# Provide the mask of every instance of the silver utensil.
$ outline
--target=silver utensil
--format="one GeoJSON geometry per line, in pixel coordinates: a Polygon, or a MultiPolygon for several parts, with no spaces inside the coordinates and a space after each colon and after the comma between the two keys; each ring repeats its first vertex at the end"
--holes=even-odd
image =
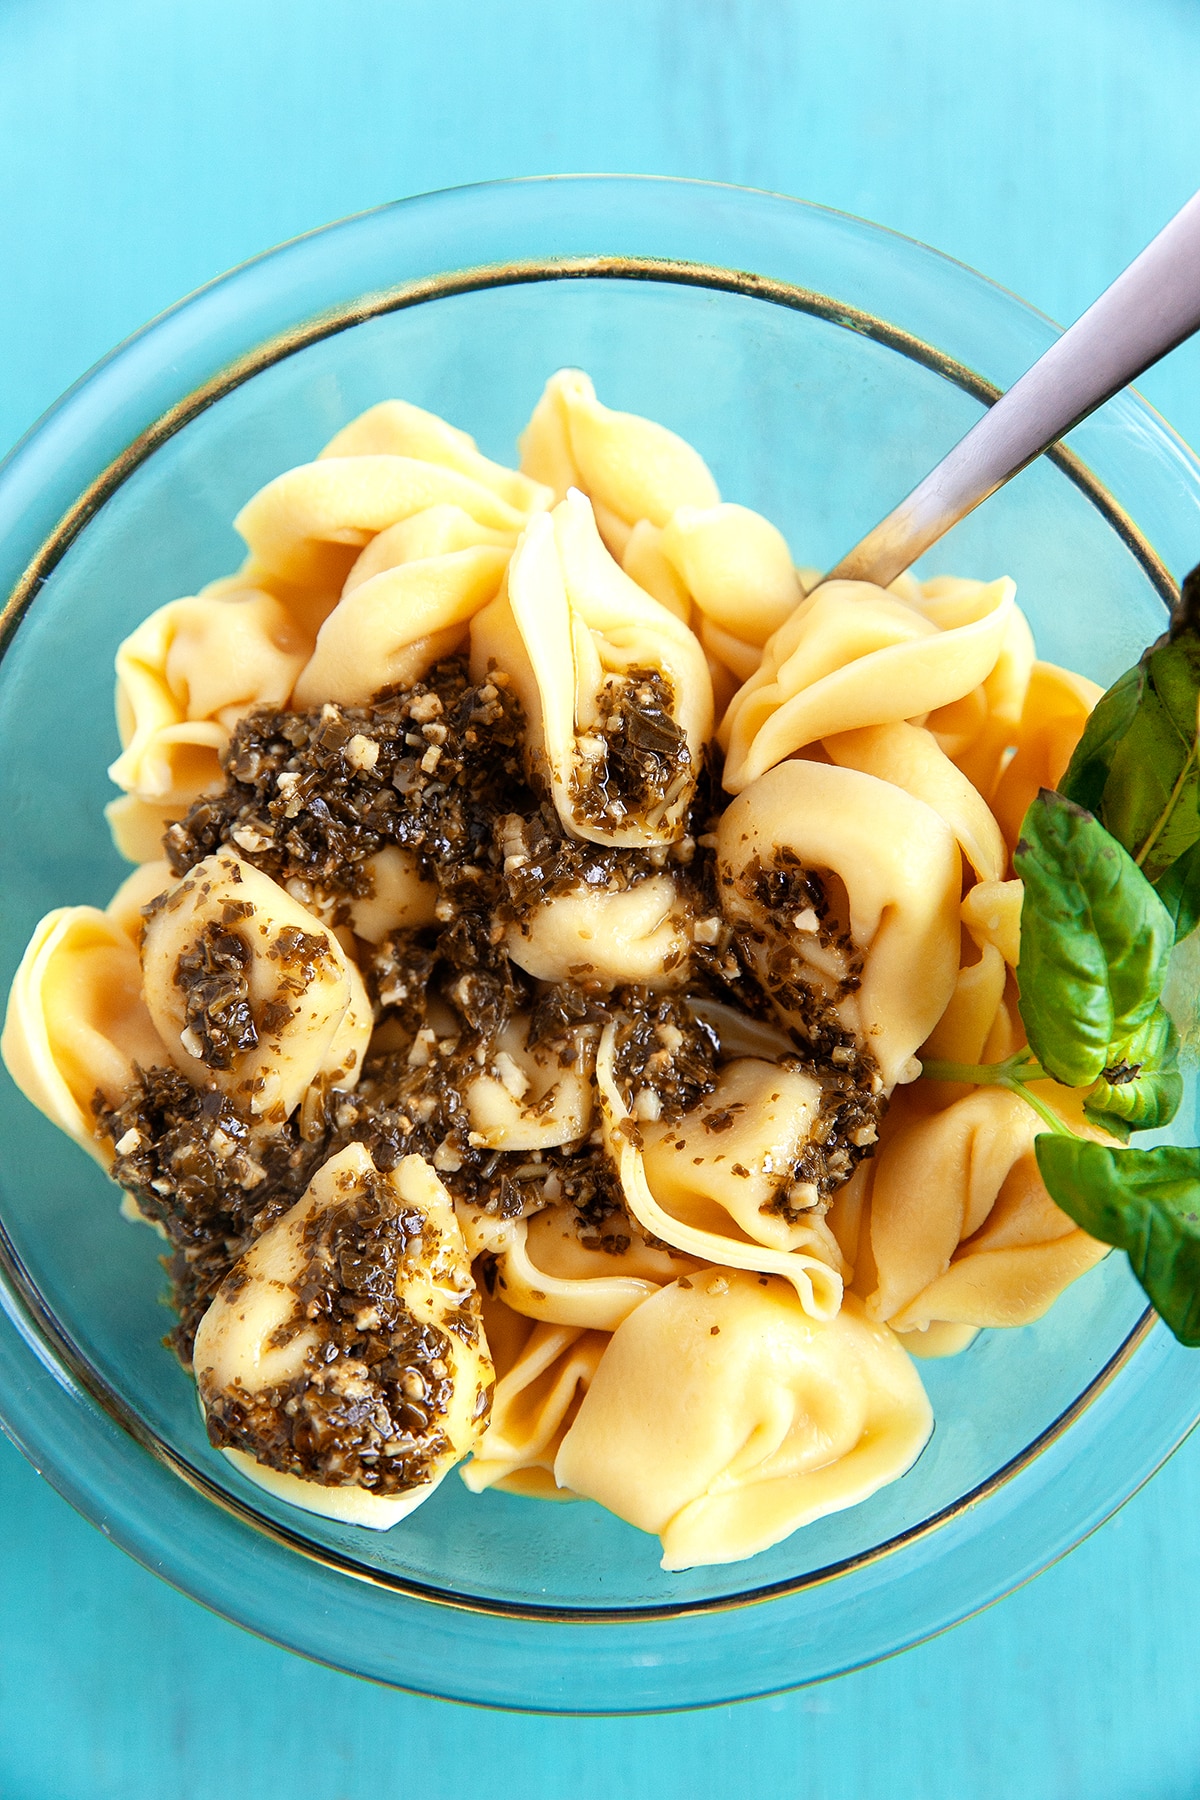
{"type": "Polygon", "coordinates": [[[956,523],[1088,415],[1200,328],[1200,195],[1198,191],[1091,306],[984,415],[922,482],[839,562],[826,578],[869,580],[885,587],[956,523]]]}

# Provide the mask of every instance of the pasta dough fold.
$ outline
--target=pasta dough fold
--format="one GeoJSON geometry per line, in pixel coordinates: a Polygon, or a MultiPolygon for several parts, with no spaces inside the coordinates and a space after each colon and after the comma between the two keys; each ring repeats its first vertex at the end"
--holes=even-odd
{"type": "Polygon", "coordinates": [[[647,1244],[636,1228],[623,1232],[629,1240],[622,1254],[582,1242],[570,1207],[552,1206],[528,1219],[500,1219],[460,1201],[457,1213],[472,1257],[487,1253],[495,1258],[497,1291],[509,1308],[523,1316],[555,1324],[610,1331],[657,1290],[694,1264],[690,1259],[647,1244]]]}
{"type": "Polygon", "coordinates": [[[852,1296],[835,1317],[817,1322],[803,1309],[785,1282],[714,1267],[677,1281],[636,1311],[613,1335],[554,1462],[556,1480],[662,1540],[662,1567],[671,1570],[739,1560],[769,1547],[806,1523],[859,1502],[909,1469],[933,1428],[931,1410],[915,1368],[892,1334],[867,1319],[852,1296]]]}
{"type": "Polygon", "coordinates": [[[512,678],[526,713],[528,752],[534,773],[547,781],[558,816],[569,833],[594,842],[628,847],[670,842],[681,835],[713,717],[711,677],[693,633],[624,574],[601,543],[590,504],[574,491],[548,516],[535,517],[524,534],[508,569],[507,591],[471,623],[471,668],[477,681],[496,665],[512,678]]]}
{"type": "Polygon", "coordinates": [[[429,508],[383,531],[367,545],[348,575],[340,600],[320,627],[313,655],[300,673],[293,693],[296,707],[314,708],[329,700],[345,705],[365,704],[383,687],[413,684],[438,660],[459,650],[466,638],[471,617],[496,596],[516,537],[478,524],[459,506],[442,505],[429,508]]]}
{"type": "Polygon", "coordinates": [[[28,1100],[107,1168],[112,1162],[112,1146],[96,1139],[92,1101],[98,1090],[109,1105],[116,1106],[135,1077],[135,1065],[147,1068],[165,1063],[168,1053],[143,1000],[139,953],[124,918],[87,906],[55,909],[36,926],[10,989],[0,1050],[7,1069],[28,1100]]]}
{"type": "Polygon", "coordinates": [[[959,964],[960,859],[949,829],[929,806],[873,775],[806,761],[788,761],[763,775],[726,808],[717,831],[719,890],[724,914],[739,931],[757,974],[786,1022],[804,1038],[831,1048],[852,1042],[874,1059],[884,1089],[918,1074],[912,1059],[950,1002],[959,964]],[[827,909],[822,918],[807,896],[815,892],[827,909]],[[839,917],[838,888],[844,894],[846,917],[839,917]]]}
{"type": "Polygon", "coordinates": [[[573,486],[591,499],[599,529],[614,556],[623,556],[633,527],[642,519],[662,528],[681,506],[713,507],[719,498],[715,482],[698,452],[674,433],[650,419],[609,409],[597,400],[591,380],[579,370],[562,369],[549,379],[520,442],[522,472],[550,488],[559,502],[573,486]]]}
{"type": "Polygon", "coordinates": [[[615,1073],[616,1025],[606,1025],[597,1053],[596,1074],[606,1148],[617,1171],[628,1211],[647,1234],[703,1263],[719,1261],[726,1267],[780,1275],[792,1285],[805,1312],[816,1320],[834,1317],[842,1300],[841,1256],[835,1240],[819,1218],[796,1223],[794,1247],[785,1251],[763,1245],[746,1236],[730,1214],[723,1229],[714,1230],[676,1216],[659,1202],[649,1185],[637,1127],[621,1095],[615,1073]]]}
{"type": "Polygon", "coordinates": [[[1107,1247],[1086,1235],[1050,1199],[1038,1174],[1032,1141],[1044,1125],[1021,1097],[997,1088],[980,1088],[935,1114],[906,1124],[878,1154],[870,1208],[870,1235],[878,1285],[866,1302],[869,1314],[901,1331],[920,1330],[935,1322],[977,1326],[1016,1326],[1039,1319],[1066,1286],[1107,1254],[1107,1247]]]}
{"type": "Polygon", "coordinates": [[[218,597],[206,594],[174,601],[152,613],[121,645],[117,653],[117,720],[124,751],[108,770],[111,779],[129,794],[154,807],[173,808],[177,817],[201,794],[221,787],[224,778],[219,759],[239,718],[255,708],[284,706],[311,650],[311,640],[295,625],[280,602],[267,592],[246,589],[218,597]]]}
{"type": "Polygon", "coordinates": [[[557,1486],[552,1475],[557,1452],[609,1342],[609,1333],[530,1321],[496,1300],[483,1298],[485,1326],[497,1376],[488,1426],[470,1461],[460,1467],[460,1477],[475,1494],[493,1487],[539,1499],[566,1500],[576,1497],[557,1486]]]}
{"type": "Polygon", "coordinates": [[[915,718],[959,699],[983,682],[997,662],[1014,604],[1015,585],[1006,579],[989,584],[972,584],[972,597],[957,605],[944,628],[924,611],[867,582],[826,581],[803,601],[767,642],[761,665],[730,703],[721,727],[721,743],[726,752],[725,787],[735,795],[764,772],[807,745],[850,729],[915,718]]]}

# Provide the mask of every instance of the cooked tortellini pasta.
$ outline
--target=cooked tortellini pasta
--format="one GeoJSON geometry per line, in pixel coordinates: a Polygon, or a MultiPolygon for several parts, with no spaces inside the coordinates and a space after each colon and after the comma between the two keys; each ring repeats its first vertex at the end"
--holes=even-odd
{"type": "Polygon", "coordinates": [[[559,982],[582,976],[609,985],[638,982],[651,987],[674,987],[685,977],[690,943],[690,921],[674,881],[659,873],[625,888],[609,891],[582,884],[544,900],[506,934],[507,951],[515,964],[539,980],[559,982]]]}
{"type": "Polygon", "coordinates": [[[316,1083],[349,1089],[356,1083],[372,1025],[371,1009],[358,970],[332,934],[258,869],[227,852],[207,859],[161,896],[145,926],[142,954],[145,1005],[171,1061],[198,1086],[212,1085],[238,1095],[252,1116],[287,1118],[316,1083]]]}
{"type": "Polygon", "coordinates": [[[870,1058],[885,1089],[918,1074],[913,1055],[940,1018],[953,992],[959,953],[960,860],[949,828],[931,808],[894,785],[855,770],[793,760],[771,770],[743,791],[721,817],[716,840],[724,914],[744,933],[749,958],[784,1020],[815,1046],[829,1041],[829,1056],[849,1066],[859,1054],[870,1058]]]}
{"type": "Polygon", "coordinates": [[[563,369],[550,378],[521,440],[522,473],[549,487],[560,502],[573,487],[590,497],[601,533],[615,557],[623,555],[633,528],[643,519],[656,527],[666,526],[681,506],[709,507],[718,503],[717,485],[699,454],[681,438],[653,420],[612,410],[597,400],[591,380],[579,370],[563,369]]]}
{"type": "Polygon", "coordinates": [[[283,706],[311,651],[311,642],[273,595],[252,588],[219,596],[207,594],[171,602],[154,613],[124,641],[117,652],[117,720],[124,751],[109,769],[110,778],[135,799],[180,816],[197,796],[221,785],[223,778],[219,758],[238,719],[253,708],[283,706]]]}
{"type": "Polygon", "coordinates": [[[388,1529],[420,1505],[478,1440],[493,1374],[463,1240],[449,1196],[431,1167],[420,1156],[405,1157],[389,1175],[380,1175],[362,1145],[352,1145],[322,1165],[300,1202],[267,1229],[229,1273],[197,1329],[193,1365],[210,1434],[243,1474],[278,1497],[313,1512],[377,1529],[388,1529]]]}
{"type": "Polygon", "coordinates": [[[727,1269],[708,1269],[665,1288],[620,1326],[598,1367],[554,1462],[557,1481],[662,1539],[664,1568],[672,1570],[739,1559],[763,1550],[812,1520],[858,1503],[903,1473],[918,1456],[932,1430],[932,1412],[915,1368],[892,1334],[866,1318],[852,1298],[828,1320],[813,1320],[785,1282],[727,1269]]]}
{"type": "MultiPolygon", "coordinates": [[[[196,1379],[211,1445],[269,1496],[356,1527],[392,1528],[457,1466],[470,1491],[505,1490],[517,1530],[525,1499],[591,1499],[660,1541],[668,1571],[749,1557],[906,1474],[928,1440],[933,1418],[914,1359],[962,1352],[978,1331],[1028,1324],[1105,1252],[1049,1202],[1033,1149],[1045,1117],[977,1071],[1025,1046],[1016,979],[1025,891],[1009,860],[1028,799],[1060,776],[1099,690],[1037,659],[1010,581],[902,576],[888,588],[820,579],[761,512],[721,496],[701,453],[659,422],[606,406],[582,371],[561,369],[548,380],[509,468],[432,411],[391,398],[346,423],[313,460],[279,474],[242,506],[243,568],[157,610],[119,646],[113,840],[135,867],[107,907],[61,907],[37,924],[10,993],[2,1055],[23,1093],[113,1176],[126,1214],[160,1231],[177,1320],[168,1342],[196,1379]]],[[[1088,1136],[1083,1093],[1038,1081],[1034,1102],[1088,1136]]]]}
{"type": "Polygon", "coordinates": [[[460,1202],[459,1217],[471,1255],[486,1254],[494,1260],[496,1292],[512,1308],[527,1317],[556,1324],[611,1332],[650,1295],[693,1265],[693,1260],[668,1246],[649,1242],[634,1222],[627,1225],[616,1252],[598,1236],[582,1237],[571,1208],[554,1204],[528,1219],[500,1219],[460,1202]]]}
{"type": "Polygon", "coordinates": [[[712,687],[706,660],[692,632],[624,574],[600,541],[590,503],[575,489],[550,514],[531,521],[509,566],[506,593],[472,622],[472,668],[480,678],[494,665],[513,675],[529,723],[528,754],[547,780],[556,811],[568,832],[594,842],[626,847],[671,841],[683,835],[685,815],[694,793],[703,747],[712,729],[712,687]]]}
{"type": "Polygon", "coordinates": [[[1107,1248],[1084,1233],[1051,1201],[1037,1171],[1032,1142],[1043,1125],[1021,1098],[1000,1088],[982,1088],[931,1116],[912,1122],[891,1138],[878,1157],[870,1204],[871,1251],[878,1284],[867,1300],[868,1313],[899,1331],[925,1330],[935,1322],[972,1326],[1022,1326],[1040,1317],[1069,1283],[1107,1254],[1107,1248]]]}
{"type": "Polygon", "coordinates": [[[732,700],[720,729],[726,756],[724,784],[734,794],[788,756],[824,738],[864,726],[912,720],[964,697],[983,682],[997,662],[1015,601],[1012,581],[1003,580],[988,584],[978,583],[939,621],[935,605],[911,605],[870,583],[835,581],[818,585],[768,640],[761,665],[732,700]]]}
{"type": "Polygon", "coordinates": [[[464,1483],[475,1494],[492,1487],[538,1499],[565,1500],[577,1497],[556,1485],[553,1471],[557,1453],[609,1343],[609,1333],[532,1321],[497,1300],[483,1299],[484,1320],[497,1374],[488,1426],[471,1459],[459,1469],[464,1483]]]}
{"type": "Polygon", "coordinates": [[[140,960],[123,921],[91,906],[56,908],[40,921],[24,954],[10,991],[0,1050],[7,1068],[25,1096],[58,1126],[100,1160],[112,1160],[95,1134],[91,1103],[98,1089],[109,1103],[117,1102],[133,1080],[135,1065],[162,1061],[166,1052],[143,997],[140,960]]]}
{"type": "Polygon", "coordinates": [[[406,519],[374,536],[349,572],[339,601],[320,627],[312,657],[301,671],[293,689],[296,706],[313,707],[332,700],[351,705],[367,702],[381,686],[410,684],[465,640],[471,618],[497,594],[516,536],[477,523],[459,506],[437,505],[406,519]]]}

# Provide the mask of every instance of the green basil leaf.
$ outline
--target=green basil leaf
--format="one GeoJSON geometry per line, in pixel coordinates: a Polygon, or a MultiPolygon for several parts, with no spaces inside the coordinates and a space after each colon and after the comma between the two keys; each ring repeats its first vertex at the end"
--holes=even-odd
{"type": "Polygon", "coordinates": [[[1133,668],[1125,672],[1100,699],[1088,719],[1083,733],[1060,784],[1060,792],[1101,819],[1106,788],[1114,752],[1131,727],[1143,700],[1147,679],[1146,656],[1133,668]]]}
{"type": "Polygon", "coordinates": [[[1181,941],[1191,933],[1200,921],[1200,840],[1192,848],[1180,856],[1154,885],[1174,923],[1176,942],[1181,941]]]}
{"type": "Polygon", "coordinates": [[[1047,1132],[1035,1138],[1035,1152],[1043,1181],[1056,1204],[1091,1236],[1127,1251],[1134,1273],[1162,1318],[1182,1344],[1200,1346],[1200,1148],[1161,1146],[1150,1150],[1116,1149],[1047,1132]]]}
{"type": "Polygon", "coordinates": [[[1095,707],[1060,786],[1064,796],[1091,811],[1137,862],[1161,893],[1181,939],[1200,920],[1200,861],[1192,854],[1200,844],[1200,577],[1199,568],[1187,576],[1170,630],[1145,652],[1138,665],[1120,678],[1095,707]]]}
{"type": "Polygon", "coordinates": [[[1115,746],[1098,816],[1107,829],[1129,850],[1152,883],[1200,839],[1200,764],[1197,760],[1197,710],[1200,703],[1200,640],[1190,634],[1155,646],[1146,654],[1147,678],[1139,710],[1121,741],[1115,746]]]}
{"type": "Polygon", "coordinates": [[[1178,1036],[1170,1017],[1160,1003],[1147,1022],[1102,1072],[1085,1103],[1085,1115],[1125,1141],[1130,1130],[1161,1129],[1173,1119],[1182,1100],[1183,1082],[1178,1070],[1178,1036]]]}
{"type": "Polygon", "coordinates": [[[1130,856],[1091,814],[1059,795],[1043,789],[1026,814],[1013,862],[1025,886],[1017,976],[1020,1010],[1032,1052],[1047,1072],[1069,1086],[1090,1086],[1149,1020],[1158,1002],[1175,933],[1168,912],[1130,856]]]}

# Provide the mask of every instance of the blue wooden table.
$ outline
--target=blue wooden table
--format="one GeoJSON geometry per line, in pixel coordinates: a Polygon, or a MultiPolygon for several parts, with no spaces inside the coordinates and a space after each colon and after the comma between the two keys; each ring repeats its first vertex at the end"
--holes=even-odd
{"type": "MultiPolygon", "coordinates": [[[[1200,180],[1200,4],[1191,0],[556,0],[0,0],[0,448],[12,441],[94,358],[160,308],[244,256],[329,218],[420,190],[509,174],[597,168],[695,175],[779,189],[864,214],[953,252],[1063,319],[1074,316],[1200,180]]],[[[793,1696],[676,1718],[576,1721],[486,1714],[369,1688],[253,1640],[165,1588],[73,1515],[7,1445],[0,1448],[0,1797],[12,1800],[355,1800],[361,1795],[447,1800],[477,1783],[499,1799],[779,1795],[798,1800],[1176,1800],[1200,1794],[1200,1724],[1195,1621],[1200,1615],[1200,1440],[1070,1559],[986,1614],[888,1664],[793,1696]]],[[[1147,392],[1185,436],[1200,442],[1200,348],[1190,346],[1146,382],[1147,392]]]]}

